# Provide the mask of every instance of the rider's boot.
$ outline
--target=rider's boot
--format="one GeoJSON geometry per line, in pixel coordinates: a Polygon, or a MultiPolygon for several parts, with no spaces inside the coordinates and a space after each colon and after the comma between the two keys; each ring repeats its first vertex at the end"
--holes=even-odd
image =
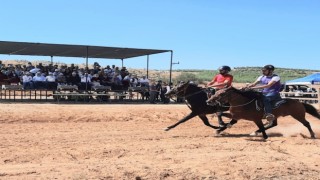
{"type": "Polygon", "coordinates": [[[266,118],[270,125],[272,125],[275,119],[275,116],[273,114],[269,113],[267,115],[266,113],[266,118]]]}

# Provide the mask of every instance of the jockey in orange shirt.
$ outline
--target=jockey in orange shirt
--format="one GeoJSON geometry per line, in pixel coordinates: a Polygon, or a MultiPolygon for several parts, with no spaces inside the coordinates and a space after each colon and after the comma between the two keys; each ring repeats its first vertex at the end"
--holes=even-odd
{"type": "MultiPolygon", "coordinates": [[[[207,83],[207,87],[212,88],[214,88],[212,94],[211,92],[212,96],[215,92],[217,90],[222,88],[231,86],[233,80],[233,76],[228,73],[232,70],[231,69],[229,66],[221,66],[219,69],[219,74],[215,75],[211,81],[207,83]]],[[[219,111],[217,113],[218,118],[219,126],[224,127],[226,124],[223,122],[222,117],[222,113],[223,112],[219,111]]],[[[207,101],[207,102],[209,105],[212,100],[209,98],[207,101]]]]}
{"type": "Polygon", "coordinates": [[[207,87],[215,87],[215,89],[220,89],[222,88],[231,86],[233,80],[233,76],[229,74],[228,74],[231,70],[232,69],[228,66],[221,66],[219,69],[219,74],[215,75],[213,79],[208,84],[207,82],[207,87]]]}

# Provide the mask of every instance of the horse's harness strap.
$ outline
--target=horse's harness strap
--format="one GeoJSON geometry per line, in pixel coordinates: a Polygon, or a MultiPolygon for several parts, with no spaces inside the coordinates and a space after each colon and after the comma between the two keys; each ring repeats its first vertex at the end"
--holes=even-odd
{"type": "Polygon", "coordinates": [[[257,100],[255,98],[250,101],[244,104],[237,105],[231,106],[227,106],[220,104],[221,107],[238,107],[245,106],[251,103],[255,100],[257,100]]]}

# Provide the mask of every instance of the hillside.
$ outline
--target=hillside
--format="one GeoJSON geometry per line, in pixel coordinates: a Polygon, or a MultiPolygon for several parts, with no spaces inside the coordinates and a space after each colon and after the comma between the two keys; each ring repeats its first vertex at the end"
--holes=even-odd
{"type": "MultiPolygon", "coordinates": [[[[180,81],[186,81],[190,80],[199,83],[204,83],[211,80],[214,75],[218,73],[218,70],[204,70],[182,69],[173,70],[172,75],[172,80],[174,84],[180,81]]],[[[253,82],[261,73],[261,67],[236,67],[230,72],[234,77],[234,82],[238,83],[242,83],[253,82]]],[[[319,72],[320,70],[302,69],[278,68],[275,71],[276,74],[280,75],[282,82],[306,76],[315,72],[319,72]]],[[[169,81],[169,70],[149,70],[149,79],[159,80],[160,79],[164,81],[169,81]]],[[[18,64],[27,64],[29,61],[19,60],[3,60],[2,63],[6,65],[11,64],[15,65],[18,64]]],[[[147,73],[146,69],[135,69],[127,67],[129,71],[133,74],[137,74],[139,76],[146,75],[147,73]]],[[[33,64],[43,63],[45,65],[51,63],[48,61],[32,61],[33,64]]],[[[76,64],[80,67],[84,67],[86,64],[76,64]]],[[[65,65],[65,63],[53,63],[60,65],[65,65]]],[[[88,67],[93,67],[92,63],[88,67]]]]}

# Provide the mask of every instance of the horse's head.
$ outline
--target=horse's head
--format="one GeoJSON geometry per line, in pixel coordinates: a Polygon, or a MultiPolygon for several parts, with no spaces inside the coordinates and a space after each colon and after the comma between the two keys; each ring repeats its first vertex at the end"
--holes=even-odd
{"type": "Polygon", "coordinates": [[[185,95],[186,88],[189,86],[189,80],[188,82],[181,84],[178,85],[174,87],[169,91],[164,95],[169,98],[173,96],[184,97],[185,95]]]}
{"type": "Polygon", "coordinates": [[[210,96],[210,102],[214,102],[219,104],[230,103],[230,101],[238,101],[241,96],[242,98],[251,100],[255,99],[259,99],[262,98],[262,93],[251,89],[237,89],[231,86],[230,87],[221,89],[216,92],[211,98],[210,96]]]}
{"type": "Polygon", "coordinates": [[[237,90],[234,87],[230,86],[231,87],[224,88],[217,91],[216,92],[213,96],[210,97],[210,101],[214,102],[218,104],[224,104],[229,102],[230,98],[230,94],[235,90],[237,90]]]}

